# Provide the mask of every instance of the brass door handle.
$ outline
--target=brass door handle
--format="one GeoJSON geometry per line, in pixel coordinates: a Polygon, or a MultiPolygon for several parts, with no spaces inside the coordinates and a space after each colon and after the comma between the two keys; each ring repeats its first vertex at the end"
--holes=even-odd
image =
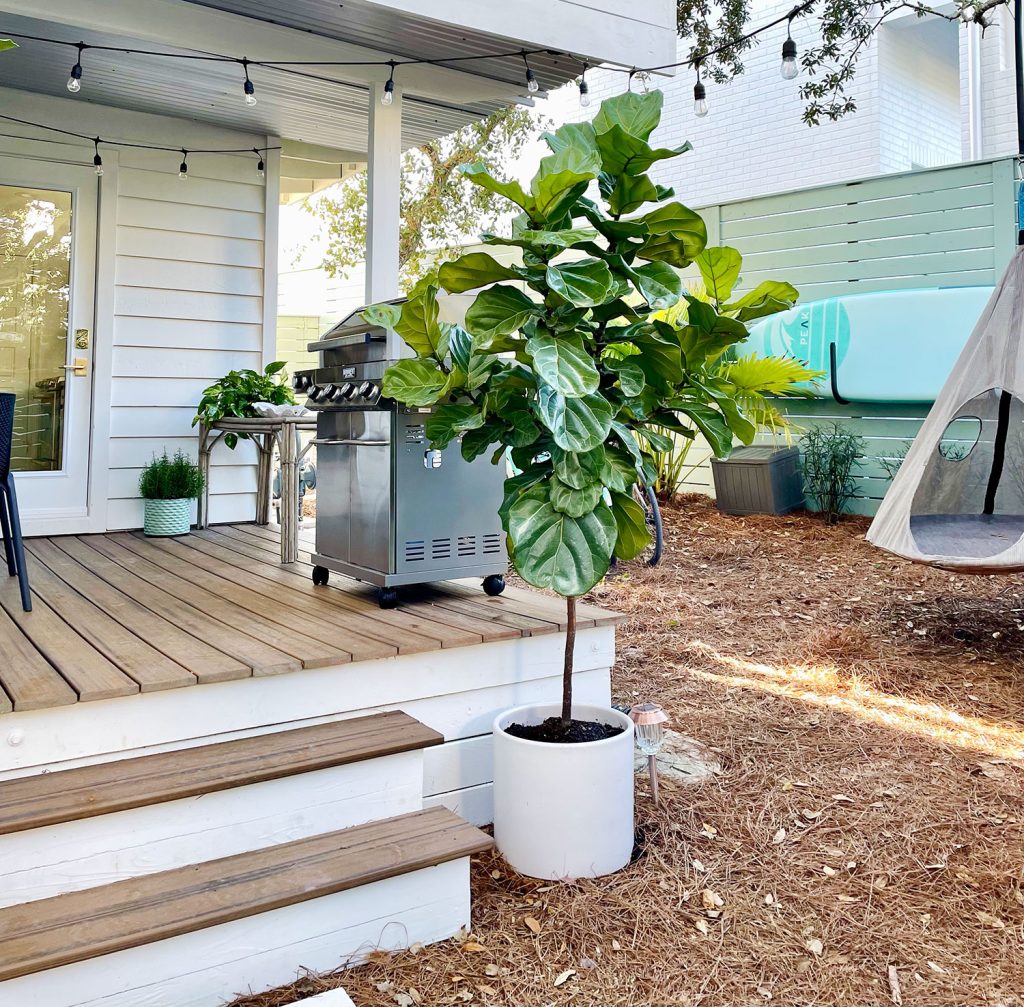
{"type": "Polygon", "coordinates": [[[84,377],[88,375],[88,359],[84,357],[75,357],[72,364],[64,366],[63,370],[72,372],[75,377],[84,377]]]}

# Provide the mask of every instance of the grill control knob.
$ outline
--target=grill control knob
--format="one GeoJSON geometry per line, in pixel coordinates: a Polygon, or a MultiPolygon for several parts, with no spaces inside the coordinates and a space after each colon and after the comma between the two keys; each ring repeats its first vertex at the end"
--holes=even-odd
{"type": "Polygon", "coordinates": [[[319,402],[325,402],[331,399],[335,395],[336,389],[333,384],[327,384],[321,388],[315,398],[319,402]]]}
{"type": "Polygon", "coordinates": [[[353,396],[355,392],[355,385],[350,382],[346,382],[339,388],[338,399],[350,400],[353,396]]]}
{"type": "Polygon", "coordinates": [[[306,390],[308,398],[317,402],[320,389],[317,385],[310,383],[306,390]]]}
{"type": "Polygon", "coordinates": [[[348,383],[344,383],[334,388],[331,397],[333,401],[340,401],[344,399],[348,383]]]}
{"type": "Polygon", "coordinates": [[[376,386],[373,382],[365,381],[358,386],[357,393],[360,397],[369,398],[373,396],[376,391],[376,386]]]}
{"type": "Polygon", "coordinates": [[[302,373],[298,373],[293,378],[293,387],[296,391],[300,391],[308,387],[310,382],[310,379],[308,375],[302,373]]]}

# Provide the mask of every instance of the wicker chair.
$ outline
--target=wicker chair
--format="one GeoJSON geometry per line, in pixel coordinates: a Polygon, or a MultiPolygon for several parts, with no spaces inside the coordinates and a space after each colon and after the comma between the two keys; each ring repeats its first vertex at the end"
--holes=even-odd
{"type": "Polygon", "coordinates": [[[18,576],[23,608],[28,613],[32,608],[28,574],[22,542],[20,519],[14,483],[14,474],[11,470],[11,457],[16,396],[12,393],[0,393],[0,526],[2,530],[5,555],[10,576],[18,576]]]}

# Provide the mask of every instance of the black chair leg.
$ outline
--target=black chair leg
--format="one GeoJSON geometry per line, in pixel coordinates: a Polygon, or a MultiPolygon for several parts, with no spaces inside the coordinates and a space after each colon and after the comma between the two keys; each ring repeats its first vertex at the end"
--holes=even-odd
{"type": "Polygon", "coordinates": [[[16,576],[17,572],[10,524],[7,507],[6,495],[0,487],[0,529],[2,533],[5,556],[10,576],[16,576]]]}
{"type": "Polygon", "coordinates": [[[23,610],[27,612],[32,611],[32,606],[28,573],[23,547],[19,514],[14,482],[13,473],[9,473],[5,486],[11,531],[11,535],[17,570],[23,610]]]}

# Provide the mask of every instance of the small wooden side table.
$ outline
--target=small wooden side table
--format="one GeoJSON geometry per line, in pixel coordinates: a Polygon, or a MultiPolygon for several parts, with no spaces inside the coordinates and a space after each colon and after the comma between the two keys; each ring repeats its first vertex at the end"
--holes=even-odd
{"type": "Polygon", "coordinates": [[[277,445],[281,464],[281,563],[296,563],[298,556],[299,478],[301,463],[313,441],[300,450],[297,444],[298,431],[316,431],[316,416],[275,416],[248,418],[226,418],[209,425],[201,422],[199,426],[199,466],[204,478],[204,490],[198,502],[198,527],[205,528],[209,522],[209,490],[210,456],[215,445],[227,433],[247,434],[256,446],[258,456],[257,491],[255,522],[262,525],[268,524],[271,494],[271,468],[274,446],[277,445]]]}

